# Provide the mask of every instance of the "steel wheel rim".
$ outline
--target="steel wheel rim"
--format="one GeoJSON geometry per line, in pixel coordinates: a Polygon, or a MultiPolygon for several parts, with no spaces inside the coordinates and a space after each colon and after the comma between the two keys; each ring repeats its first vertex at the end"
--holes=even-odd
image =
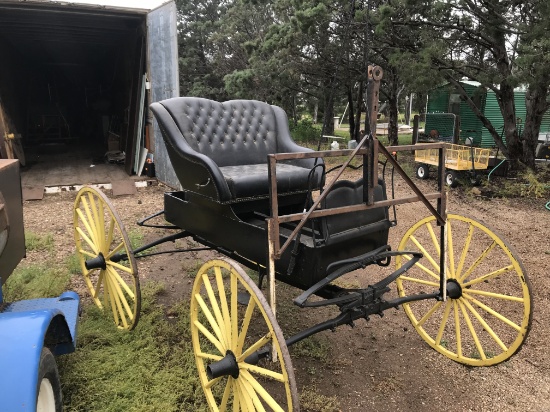
{"type": "MultiPolygon", "coordinates": [[[[403,305],[408,317],[418,333],[432,348],[455,361],[472,366],[486,366],[495,365],[508,359],[520,350],[530,330],[532,318],[532,295],[527,275],[515,251],[501,238],[485,225],[470,218],[449,214],[448,219],[448,285],[460,290],[461,296],[454,298],[448,298],[446,302],[422,301],[403,305]],[[482,245],[481,249],[471,250],[477,240],[482,245]],[[461,236],[464,232],[464,243],[461,236]]],[[[429,217],[420,221],[408,230],[399,246],[399,250],[421,250],[426,256],[407,273],[396,280],[400,297],[414,293],[438,291],[439,285],[439,254],[434,252],[437,240],[434,217],[429,217]],[[430,240],[431,246],[418,240],[421,236],[430,240]]],[[[398,268],[405,259],[399,258],[395,261],[398,268]]]]}
{"type": "Polygon", "coordinates": [[[131,246],[123,224],[120,218],[107,197],[101,191],[88,187],[84,187],[79,192],[75,201],[73,220],[76,249],[77,254],[85,282],[96,305],[100,308],[105,309],[110,307],[114,322],[121,329],[131,330],[136,326],[139,319],[141,301],[141,297],[137,266],[131,246]],[[85,265],[86,261],[97,257],[100,253],[105,259],[105,269],[101,268],[88,270],[85,265]],[[110,260],[120,253],[125,254],[127,258],[119,261],[110,260]]]}
{"type": "Polygon", "coordinates": [[[230,260],[222,259],[207,262],[200,269],[195,280],[191,300],[191,325],[194,354],[201,384],[211,410],[221,412],[230,410],[252,410],[299,411],[299,403],[292,364],[284,338],[279,326],[263,295],[254,283],[238,265],[230,260]],[[237,378],[226,376],[209,379],[206,366],[223,358],[229,350],[234,354],[238,364],[239,374],[237,378]],[[265,366],[247,364],[244,359],[252,352],[270,345],[276,349],[278,362],[270,362],[265,366]],[[258,339],[252,338],[253,344],[247,341],[248,334],[263,321],[269,331],[258,339]],[[239,308],[236,293],[238,289],[246,290],[251,296],[246,308],[239,308]],[[262,380],[267,386],[272,385],[283,395],[281,400],[272,398],[262,384],[262,380]]]}
{"type": "Polygon", "coordinates": [[[54,392],[53,387],[51,383],[48,378],[43,378],[41,381],[37,401],[37,412],[56,412],[56,401],[54,392]]]}
{"type": "Polygon", "coordinates": [[[455,182],[455,178],[452,172],[447,172],[445,176],[446,183],[448,186],[453,187],[453,185],[455,182]]]}
{"type": "Polygon", "coordinates": [[[424,166],[420,165],[417,169],[417,174],[420,179],[424,179],[426,176],[426,171],[424,166]]]}

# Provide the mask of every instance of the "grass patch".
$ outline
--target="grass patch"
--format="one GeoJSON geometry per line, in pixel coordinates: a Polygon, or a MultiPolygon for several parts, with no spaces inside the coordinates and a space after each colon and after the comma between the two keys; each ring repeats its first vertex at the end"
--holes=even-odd
{"type": "Polygon", "coordinates": [[[143,246],[144,236],[142,232],[138,229],[136,228],[132,228],[131,230],[127,232],[131,248],[134,250],[142,246],[143,246]]]}
{"type": "Polygon", "coordinates": [[[78,256],[77,256],[76,252],[66,258],[64,264],[68,271],[71,275],[80,275],[82,272],[78,256]]]}
{"type": "Polygon", "coordinates": [[[318,393],[317,389],[313,386],[314,387],[307,387],[302,390],[300,394],[300,402],[301,410],[305,412],[336,412],[340,411],[339,403],[336,397],[329,397],[318,393]]]}
{"type": "Polygon", "coordinates": [[[45,263],[41,264],[19,265],[5,283],[3,291],[5,301],[13,302],[17,300],[42,298],[58,296],[67,289],[71,275],[65,267],[58,267],[45,263]]]}
{"type": "Polygon", "coordinates": [[[116,329],[111,319],[94,306],[86,306],[80,322],[77,352],[58,359],[62,381],[65,411],[137,411],[208,411],[196,372],[189,326],[187,305],[180,304],[170,310],[177,315],[172,321],[167,320],[161,307],[154,302],[163,288],[156,284],[146,284],[142,291],[142,312],[139,324],[133,332],[124,332],[116,329]]]}
{"type": "Polygon", "coordinates": [[[38,234],[31,232],[26,232],[25,237],[25,246],[28,251],[41,251],[52,252],[54,248],[54,241],[53,234],[49,233],[45,234],[38,234]]]}
{"type": "Polygon", "coordinates": [[[329,357],[331,349],[330,344],[327,339],[320,335],[313,335],[297,343],[291,347],[291,352],[292,356],[301,357],[307,357],[324,362],[326,362],[329,357]]]}

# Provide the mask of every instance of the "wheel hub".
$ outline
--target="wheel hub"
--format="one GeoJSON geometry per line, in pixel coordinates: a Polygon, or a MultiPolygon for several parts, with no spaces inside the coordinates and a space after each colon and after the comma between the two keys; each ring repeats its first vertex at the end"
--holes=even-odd
{"type": "Polygon", "coordinates": [[[462,295],[462,288],[456,280],[452,279],[447,281],[447,296],[452,299],[457,299],[461,297],[462,295]]]}
{"type": "Polygon", "coordinates": [[[96,258],[90,259],[85,262],[85,266],[87,270],[91,270],[95,269],[100,268],[103,270],[107,269],[106,268],[106,261],[102,253],[100,252],[98,256],[96,258]]]}
{"type": "Polygon", "coordinates": [[[207,366],[206,371],[207,375],[210,380],[223,376],[229,375],[236,379],[239,375],[239,369],[237,361],[235,356],[232,351],[228,350],[225,357],[219,361],[213,363],[207,366]]]}

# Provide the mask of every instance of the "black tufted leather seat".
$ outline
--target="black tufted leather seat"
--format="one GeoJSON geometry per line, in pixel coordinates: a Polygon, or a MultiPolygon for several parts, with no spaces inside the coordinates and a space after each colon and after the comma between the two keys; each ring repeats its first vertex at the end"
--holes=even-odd
{"type": "MultiPolygon", "coordinates": [[[[151,108],[160,127],[172,165],[183,189],[211,197],[221,202],[232,202],[250,198],[260,198],[269,196],[267,155],[276,153],[305,152],[311,150],[294,144],[290,136],[287,116],[281,108],[257,101],[245,100],[235,100],[221,103],[201,98],[189,97],[179,97],[151,104],[151,108]]],[[[281,195],[306,192],[308,188],[308,177],[315,161],[314,159],[299,159],[283,163],[277,162],[277,190],[281,195]]],[[[317,188],[321,186],[322,174],[319,167],[314,172],[312,187],[317,188]]]]}

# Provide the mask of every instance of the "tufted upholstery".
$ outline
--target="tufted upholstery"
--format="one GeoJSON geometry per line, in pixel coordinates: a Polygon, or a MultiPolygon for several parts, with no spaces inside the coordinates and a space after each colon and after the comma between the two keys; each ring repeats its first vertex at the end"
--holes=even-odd
{"type": "MultiPolygon", "coordinates": [[[[183,188],[212,197],[222,202],[231,202],[246,198],[266,197],[269,193],[267,154],[293,152],[304,152],[310,150],[294,144],[289,133],[287,116],[281,108],[257,101],[247,100],[235,100],[221,103],[201,98],[179,97],[151,104],[151,108],[160,126],[171,162],[183,188]]],[[[308,191],[308,176],[314,164],[314,159],[301,159],[277,164],[277,177],[278,191],[282,194],[308,191]]],[[[322,177],[320,171],[315,172],[313,187],[319,187],[322,177]]]]}

